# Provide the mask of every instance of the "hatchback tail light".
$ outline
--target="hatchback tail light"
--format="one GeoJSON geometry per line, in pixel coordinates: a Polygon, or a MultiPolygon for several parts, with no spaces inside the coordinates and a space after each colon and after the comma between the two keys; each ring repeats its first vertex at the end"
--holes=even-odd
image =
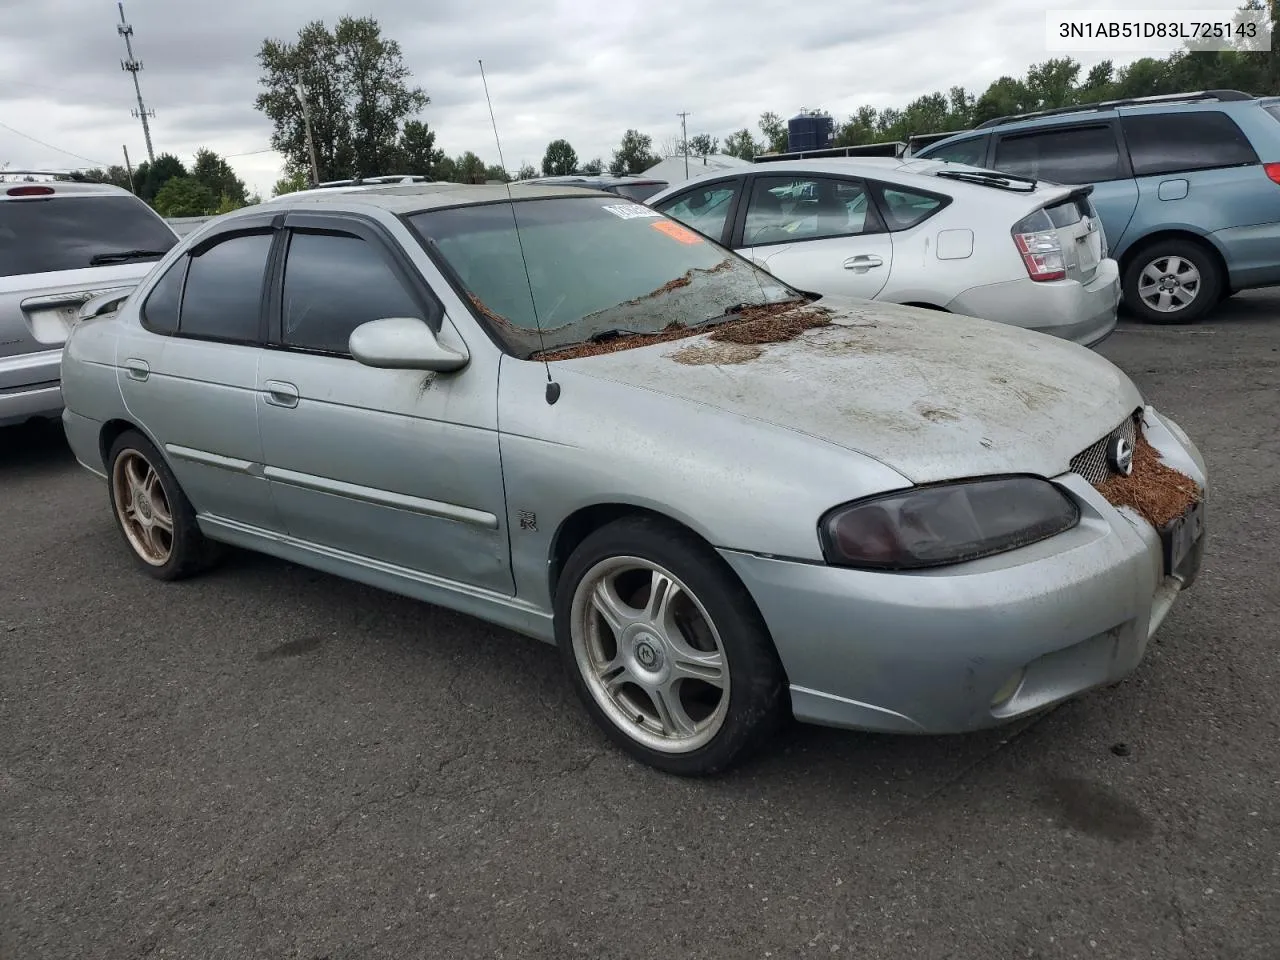
{"type": "Polygon", "coordinates": [[[9,188],[6,192],[8,196],[30,196],[51,195],[55,192],[53,188],[46,186],[40,186],[29,185],[9,188]]]}
{"type": "Polygon", "coordinates": [[[1012,230],[1013,239],[1031,279],[1035,281],[1049,281],[1060,280],[1066,277],[1065,258],[1060,240],[1048,213],[1041,208],[1015,224],[1012,230]]]}
{"type": "Polygon", "coordinates": [[[1280,163],[1270,163],[1264,165],[1264,170],[1269,178],[1275,183],[1280,184],[1280,163]]]}

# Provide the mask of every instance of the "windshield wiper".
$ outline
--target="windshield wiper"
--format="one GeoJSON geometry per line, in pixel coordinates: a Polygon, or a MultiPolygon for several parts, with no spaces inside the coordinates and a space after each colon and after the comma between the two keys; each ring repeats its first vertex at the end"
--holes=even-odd
{"type": "Polygon", "coordinates": [[[802,302],[805,298],[798,297],[779,301],[767,301],[759,303],[739,302],[728,307],[721,313],[704,318],[701,324],[706,324],[721,320],[740,313],[745,310],[766,307],[781,306],[787,304],[802,302]]]}
{"type": "Polygon", "coordinates": [[[650,331],[638,331],[627,329],[621,329],[615,328],[597,332],[586,339],[589,343],[601,343],[624,336],[637,336],[644,335],[650,331]]]}
{"type": "Polygon", "coordinates": [[[167,251],[138,249],[136,250],[116,251],[97,254],[90,258],[89,265],[96,266],[117,263],[122,263],[129,260],[151,257],[159,258],[164,256],[167,251]]]}

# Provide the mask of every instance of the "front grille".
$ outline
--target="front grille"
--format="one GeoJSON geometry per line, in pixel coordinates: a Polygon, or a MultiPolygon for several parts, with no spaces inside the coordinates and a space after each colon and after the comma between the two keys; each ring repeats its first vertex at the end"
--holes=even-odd
{"type": "Polygon", "coordinates": [[[1135,444],[1137,437],[1137,426],[1141,411],[1136,411],[1109,433],[1071,459],[1070,464],[1071,470],[1079,474],[1091,484],[1097,486],[1113,474],[1107,457],[1107,446],[1116,435],[1124,436],[1131,444],[1135,444]]]}

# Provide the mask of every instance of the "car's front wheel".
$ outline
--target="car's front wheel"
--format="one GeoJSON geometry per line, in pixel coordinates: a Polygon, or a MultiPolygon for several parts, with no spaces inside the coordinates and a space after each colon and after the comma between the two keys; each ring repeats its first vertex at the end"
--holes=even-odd
{"type": "Polygon", "coordinates": [[[193,575],[208,566],[216,558],[216,546],[203,536],[197,524],[194,510],[168,466],[153,445],[138,431],[126,430],[112,443],[108,456],[108,490],[116,523],[140,567],[159,580],[176,580],[193,575]]]}
{"type": "Polygon", "coordinates": [[[1167,324],[1183,324],[1195,322],[1218,303],[1223,285],[1222,271],[1213,255],[1200,244],[1184,240],[1169,240],[1156,243],[1140,251],[1129,264],[1123,280],[1124,303],[1140,319],[1148,323],[1167,324]]]}
{"type": "Polygon", "coordinates": [[[571,555],[559,580],[556,599],[556,634],[574,685],[591,715],[617,744],[648,765],[682,776],[705,775],[723,771],[765,741],[785,716],[788,704],[783,671],[773,644],[749,594],[713,550],[692,534],[654,518],[638,517],[619,520],[590,534],[571,555]]]}

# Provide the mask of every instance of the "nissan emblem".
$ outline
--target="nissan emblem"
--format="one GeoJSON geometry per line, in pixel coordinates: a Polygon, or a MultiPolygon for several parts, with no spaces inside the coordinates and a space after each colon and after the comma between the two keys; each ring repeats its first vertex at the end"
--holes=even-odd
{"type": "Polygon", "coordinates": [[[1110,468],[1116,473],[1125,476],[1132,475],[1134,449],[1133,444],[1122,435],[1115,435],[1109,443],[1107,450],[1107,457],[1110,468]]]}

